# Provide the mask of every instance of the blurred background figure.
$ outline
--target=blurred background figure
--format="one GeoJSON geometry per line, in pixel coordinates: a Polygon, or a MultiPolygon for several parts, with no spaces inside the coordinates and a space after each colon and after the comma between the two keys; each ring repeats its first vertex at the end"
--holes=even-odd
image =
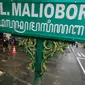
{"type": "Polygon", "coordinates": [[[3,44],[3,33],[0,33],[0,45],[2,48],[3,44]]]}
{"type": "Polygon", "coordinates": [[[6,50],[8,47],[8,39],[5,37],[3,37],[3,52],[6,52],[6,50]]]}
{"type": "Polygon", "coordinates": [[[3,52],[6,52],[6,50],[11,51],[11,41],[10,40],[11,34],[7,33],[3,33],[3,52]]]}
{"type": "Polygon", "coordinates": [[[76,42],[76,48],[78,48],[78,42],[76,42]]]}
{"type": "Polygon", "coordinates": [[[12,40],[11,35],[8,41],[8,51],[11,52],[12,44],[12,40]]]}

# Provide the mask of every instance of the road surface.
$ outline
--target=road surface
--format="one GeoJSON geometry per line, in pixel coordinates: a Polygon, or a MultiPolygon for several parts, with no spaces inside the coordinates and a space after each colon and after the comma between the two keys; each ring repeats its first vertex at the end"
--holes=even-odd
{"type": "MultiPolygon", "coordinates": [[[[45,74],[43,80],[43,85],[85,85],[85,50],[80,43],[78,48],[77,49],[74,45],[73,47],[71,46],[68,47],[65,52],[64,55],[60,55],[56,61],[54,58],[53,63],[54,61],[54,65],[48,65],[48,70],[45,74]]],[[[51,62],[52,64],[52,59],[51,62]]]]}
{"type": "MultiPolygon", "coordinates": [[[[85,85],[85,50],[80,43],[78,48],[77,49],[74,45],[73,48],[71,45],[67,47],[64,54],[60,54],[60,53],[57,55],[54,56],[58,58],[53,58],[48,61],[47,68],[47,72],[43,75],[42,80],[42,85],[85,85]]],[[[30,76],[26,77],[29,78],[24,80],[24,81],[16,76],[17,77],[5,76],[7,77],[3,78],[4,80],[0,82],[0,85],[5,85],[4,83],[8,82],[9,85],[33,85],[29,82],[30,76]]],[[[22,58],[18,58],[18,55],[17,57],[16,61],[18,61],[17,59],[21,59],[22,58]]],[[[25,55],[21,56],[20,57],[26,58],[22,56],[24,56],[25,55]]]]}

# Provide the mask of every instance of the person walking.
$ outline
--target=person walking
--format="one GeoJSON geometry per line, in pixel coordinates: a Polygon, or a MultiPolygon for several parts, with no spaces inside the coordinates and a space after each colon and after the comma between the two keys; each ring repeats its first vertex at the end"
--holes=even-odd
{"type": "Polygon", "coordinates": [[[8,51],[11,52],[11,37],[8,41],[8,51]]]}
{"type": "Polygon", "coordinates": [[[3,52],[6,52],[7,45],[7,41],[6,38],[3,38],[3,52]]]}
{"type": "Polygon", "coordinates": [[[76,48],[78,48],[78,42],[76,42],[76,48]]]}

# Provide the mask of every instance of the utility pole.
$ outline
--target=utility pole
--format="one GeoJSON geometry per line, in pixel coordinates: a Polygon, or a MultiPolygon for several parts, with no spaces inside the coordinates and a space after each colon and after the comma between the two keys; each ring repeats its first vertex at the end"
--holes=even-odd
{"type": "Polygon", "coordinates": [[[35,76],[34,81],[34,85],[41,85],[41,76],[42,78],[41,71],[42,73],[41,69],[41,65],[43,58],[43,51],[42,53],[43,49],[43,44],[44,40],[39,38],[38,37],[36,42],[37,42],[36,48],[36,52],[35,65],[35,72],[34,76],[35,74],[34,78],[35,76]]]}

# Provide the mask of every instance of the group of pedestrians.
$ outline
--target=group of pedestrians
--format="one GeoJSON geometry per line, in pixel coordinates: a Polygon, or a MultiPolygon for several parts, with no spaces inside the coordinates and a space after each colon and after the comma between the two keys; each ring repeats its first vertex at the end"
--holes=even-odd
{"type": "Polygon", "coordinates": [[[78,47],[78,42],[72,42],[72,44],[71,42],[72,46],[76,46],[77,49],[78,47]]]}
{"type": "Polygon", "coordinates": [[[11,52],[12,46],[15,45],[15,41],[16,43],[15,38],[10,37],[9,40],[7,37],[3,37],[3,52],[6,52],[6,50],[10,52],[11,52]]]}

